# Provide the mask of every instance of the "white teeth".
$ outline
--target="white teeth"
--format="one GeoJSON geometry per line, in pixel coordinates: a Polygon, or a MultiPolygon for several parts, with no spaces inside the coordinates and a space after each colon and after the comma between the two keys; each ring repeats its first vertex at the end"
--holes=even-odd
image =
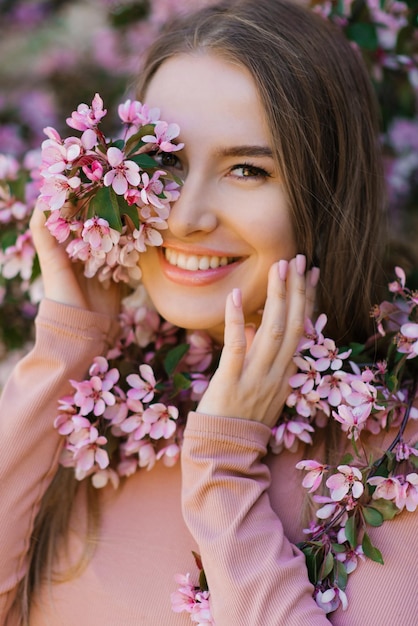
{"type": "Polygon", "coordinates": [[[164,248],[165,256],[166,259],[170,264],[189,271],[206,270],[210,268],[215,269],[221,266],[226,266],[230,262],[232,262],[236,259],[232,258],[215,256],[208,256],[188,255],[181,253],[169,248],[164,248]]]}

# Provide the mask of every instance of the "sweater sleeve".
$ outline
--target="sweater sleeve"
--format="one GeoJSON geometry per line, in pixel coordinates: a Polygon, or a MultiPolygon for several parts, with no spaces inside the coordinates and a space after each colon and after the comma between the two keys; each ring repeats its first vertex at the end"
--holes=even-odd
{"type": "Polygon", "coordinates": [[[271,430],[263,424],[240,419],[217,417],[190,412],[186,428],[182,454],[183,486],[183,513],[186,522],[199,547],[211,595],[212,612],[216,626],[241,626],[245,624],[261,624],[265,626],[276,626],[284,623],[288,626],[324,626],[330,623],[312,598],[313,589],[308,579],[304,555],[285,538],[281,521],[272,509],[267,492],[270,482],[270,472],[263,460],[271,430]]]}
{"type": "Polygon", "coordinates": [[[93,358],[104,351],[108,337],[116,331],[117,323],[110,317],[45,300],[41,303],[36,322],[36,339],[34,347],[16,366],[4,388],[0,403],[0,616],[0,623],[4,623],[5,616],[13,600],[17,584],[23,577],[27,568],[26,557],[34,521],[43,496],[57,469],[62,439],[52,424],[57,413],[57,399],[71,391],[69,379],[83,377],[93,358]]]}

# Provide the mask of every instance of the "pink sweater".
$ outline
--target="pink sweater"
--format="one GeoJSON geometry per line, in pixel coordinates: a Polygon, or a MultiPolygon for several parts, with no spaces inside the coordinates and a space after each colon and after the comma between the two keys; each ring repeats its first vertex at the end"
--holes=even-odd
{"type": "MultiPolygon", "coordinates": [[[[312,599],[304,558],[292,543],[303,539],[301,514],[304,492],[301,486],[301,473],[293,468],[299,458],[289,453],[265,456],[270,430],[260,423],[191,413],[188,419],[182,456],[182,467],[155,466],[150,472],[141,469],[117,490],[110,486],[100,492],[103,519],[96,551],[80,576],[39,590],[31,611],[30,626],[177,626],[191,624],[188,613],[175,614],[171,609],[170,593],[176,590],[175,573],[197,574],[191,550],[201,553],[211,591],[212,609],[217,626],[324,626],[330,623],[342,626],[372,624],[404,626],[416,623],[418,605],[416,584],[418,544],[417,515],[403,512],[397,519],[371,531],[372,539],[384,554],[385,566],[367,560],[350,576],[347,590],[349,605],[345,612],[339,611],[327,617],[312,599]]],[[[0,415],[0,625],[15,626],[17,620],[9,611],[18,583],[27,568],[26,553],[33,523],[41,498],[57,467],[61,442],[53,426],[58,397],[70,391],[69,378],[81,378],[93,357],[102,351],[115,326],[110,318],[44,300],[37,321],[37,340],[34,350],[17,366],[3,393],[0,415]]],[[[85,521],[84,500],[79,494],[71,524],[69,555],[61,554],[57,566],[63,570],[82,553],[85,521]]]]}

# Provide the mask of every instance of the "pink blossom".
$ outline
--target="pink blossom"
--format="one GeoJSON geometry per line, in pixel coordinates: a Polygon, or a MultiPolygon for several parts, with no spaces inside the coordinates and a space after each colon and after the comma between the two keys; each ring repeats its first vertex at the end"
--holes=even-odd
{"type": "Polygon", "coordinates": [[[331,588],[324,591],[317,589],[315,591],[314,597],[317,604],[327,613],[333,612],[341,605],[342,610],[344,611],[347,609],[348,603],[347,597],[345,592],[341,589],[335,586],[331,588]]]}
{"type": "Polygon", "coordinates": [[[355,499],[358,499],[362,494],[364,490],[361,473],[359,469],[355,467],[347,465],[340,465],[337,467],[338,473],[334,474],[327,479],[326,484],[330,491],[331,499],[337,502],[343,499],[350,492],[355,499]]]}
{"type": "Polygon", "coordinates": [[[88,439],[83,439],[76,444],[74,458],[76,461],[76,477],[77,475],[77,470],[81,470],[81,472],[87,472],[92,469],[95,463],[102,469],[106,468],[109,464],[109,460],[108,453],[101,447],[107,443],[107,439],[103,436],[99,435],[97,428],[90,426],[88,439]]]}
{"type": "Polygon", "coordinates": [[[402,440],[398,442],[395,448],[395,452],[396,460],[399,462],[404,460],[408,460],[410,456],[418,456],[418,449],[410,446],[402,440]]]}
{"type": "Polygon", "coordinates": [[[401,267],[397,266],[395,268],[395,273],[397,277],[397,280],[393,282],[388,285],[389,291],[393,292],[391,293],[396,293],[403,292],[406,282],[406,276],[405,272],[401,267]]]}
{"type": "Polygon", "coordinates": [[[335,515],[339,514],[342,510],[342,506],[337,502],[326,496],[313,495],[314,501],[323,505],[316,512],[316,516],[318,519],[325,520],[335,515]]]}
{"type": "Polygon", "coordinates": [[[401,486],[395,501],[397,507],[401,510],[405,507],[410,512],[414,512],[418,506],[418,473],[414,472],[409,474],[404,478],[400,478],[401,486]]]}
{"type": "Polygon", "coordinates": [[[179,613],[184,611],[190,614],[191,621],[201,625],[214,625],[209,603],[210,595],[208,591],[202,591],[190,582],[190,573],[185,575],[179,574],[175,575],[175,580],[179,585],[178,591],[171,593],[171,605],[174,612],[179,613]]]}
{"type": "Polygon", "coordinates": [[[320,375],[316,368],[316,363],[312,358],[308,357],[303,358],[297,355],[293,360],[300,371],[289,378],[289,383],[292,388],[300,388],[300,393],[305,394],[313,390],[314,386],[318,386],[321,380],[320,375]]]}
{"type": "Polygon", "coordinates": [[[196,373],[191,373],[191,400],[198,401],[200,400],[207,388],[209,384],[209,377],[202,374],[196,373]]]}
{"type": "Polygon", "coordinates": [[[103,165],[99,160],[95,159],[91,163],[83,165],[82,169],[84,173],[90,181],[95,182],[100,182],[103,177],[103,165]]]}
{"type": "Polygon", "coordinates": [[[180,150],[184,147],[183,143],[173,145],[172,140],[178,136],[180,132],[180,127],[174,123],[169,124],[163,121],[158,121],[156,124],[154,129],[155,135],[147,135],[143,137],[143,141],[146,142],[156,144],[162,152],[170,152],[180,150]]]}
{"type": "Polygon", "coordinates": [[[189,349],[184,358],[184,360],[188,367],[193,370],[199,372],[205,371],[209,366],[212,360],[213,354],[213,343],[211,337],[206,332],[197,330],[187,333],[187,342],[189,345],[189,349]]]}
{"type": "Polygon", "coordinates": [[[357,407],[365,405],[370,405],[370,408],[374,408],[378,410],[383,409],[384,407],[376,403],[377,395],[377,387],[367,381],[373,377],[373,373],[369,370],[364,370],[361,375],[362,379],[356,378],[351,379],[350,384],[352,392],[347,395],[346,398],[347,403],[354,407],[357,407]]]}
{"type": "Polygon", "coordinates": [[[331,406],[335,407],[341,404],[344,398],[350,393],[351,389],[347,381],[347,373],[340,370],[323,377],[320,382],[319,386],[317,387],[317,391],[321,399],[326,399],[331,406]]]}
{"type": "Polygon", "coordinates": [[[154,467],[156,460],[156,455],[155,450],[152,444],[144,441],[140,441],[140,446],[138,452],[138,463],[139,467],[145,468],[149,471],[154,467]]]}
{"type": "Polygon", "coordinates": [[[141,252],[146,252],[146,246],[155,246],[153,247],[161,246],[163,242],[162,234],[158,230],[163,230],[167,228],[167,223],[159,217],[148,218],[147,223],[142,223],[139,230],[135,229],[133,233],[134,242],[135,249],[141,252]]]}
{"type": "Polygon", "coordinates": [[[317,359],[316,366],[317,370],[324,371],[330,368],[333,370],[340,370],[343,364],[343,359],[345,359],[351,354],[351,350],[349,350],[339,353],[335,343],[332,339],[325,338],[321,345],[315,345],[310,348],[310,352],[313,357],[317,359]]]}
{"type": "Polygon", "coordinates": [[[155,392],[156,382],[153,370],[148,364],[141,364],[139,367],[140,375],[134,374],[130,374],[126,379],[131,388],[127,393],[128,398],[138,399],[147,403],[153,400],[155,392]]]}
{"type": "Polygon", "coordinates": [[[323,337],[322,331],[325,326],[327,322],[327,317],[324,313],[318,316],[314,326],[312,322],[309,318],[305,318],[305,325],[304,336],[301,338],[297,347],[297,353],[310,348],[316,344],[322,344],[324,340],[324,335],[323,337]]]}
{"type": "Polygon", "coordinates": [[[127,400],[127,405],[130,410],[135,412],[118,425],[119,428],[122,432],[131,434],[134,441],[138,441],[143,439],[150,433],[152,421],[145,416],[142,404],[139,400],[127,400]]]}
{"type": "Polygon", "coordinates": [[[356,441],[366,425],[367,420],[371,412],[372,406],[371,404],[365,404],[355,407],[351,407],[341,404],[343,405],[338,406],[337,412],[333,410],[332,414],[335,420],[341,423],[341,428],[343,431],[348,433],[348,437],[353,436],[356,441]]]}
{"type": "Polygon", "coordinates": [[[57,174],[46,179],[43,184],[40,191],[41,193],[40,202],[42,207],[45,206],[45,210],[53,211],[62,208],[66,201],[70,193],[79,188],[81,184],[81,179],[77,176],[73,176],[69,178],[62,174],[57,174]]]}
{"type": "Polygon", "coordinates": [[[124,123],[137,125],[138,126],[143,126],[148,124],[157,122],[160,115],[160,110],[157,108],[150,109],[147,104],[142,104],[140,101],[128,99],[118,107],[118,114],[120,118],[124,123]]]}
{"type": "Polygon", "coordinates": [[[115,404],[115,397],[110,391],[114,385],[113,377],[106,378],[102,379],[96,375],[87,380],[79,382],[70,379],[71,384],[76,390],[74,397],[74,402],[80,409],[80,414],[84,416],[92,413],[96,416],[100,416],[104,413],[106,406],[115,404]]]}
{"type": "Polygon", "coordinates": [[[382,476],[374,476],[367,479],[367,483],[375,487],[376,487],[372,497],[374,500],[382,498],[382,499],[394,501],[398,498],[400,491],[401,485],[399,479],[396,477],[390,477],[386,478],[382,476]]]}
{"type": "Polygon", "coordinates": [[[177,613],[185,611],[190,613],[195,602],[195,586],[190,581],[190,572],[185,575],[179,574],[175,574],[175,580],[179,585],[178,591],[171,593],[171,600],[172,610],[177,613]]]}
{"type": "Polygon", "coordinates": [[[156,170],[150,179],[149,175],[144,171],[141,176],[142,187],[140,194],[143,203],[148,204],[150,203],[156,207],[163,208],[164,206],[163,202],[158,196],[162,194],[164,188],[163,183],[159,178],[166,173],[162,170],[156,170]]]}
{"type": "Polygon", "coordinates": [[[328,465],[321,464],[314,460],[302,460],[296,464],[296,469],[300,469],[309,470],[302,482],[302,486],[309,489],[309,493],[314,492],[321,484],[324,473],[328,471],[329,467],[328,465]]]}
{"type": "Polygon", "coordinates": [[[357,567],[358,563],[358,559],[364,560],[364,554],[361,544],[354,549],[350,548],[343,552],[338,553],[334,556],[337,560],[344,563],[347,574],[353,573],[357,567]]]}
{"type": "Polygon", "coordinates": [[[149,406],[144,412],[144,420],[149,421],[152,425],[150,431],[150,436],[155,439],[159,439],[162,438],[167,439],[173,435],[176,429],[176,421],[178,417],[178,409],[172,405],[167,406],[162,403],[157,403],[149,406]]]}
{"type": "Polygon", "coordinates": [[[9,279],[13,278],[18,275],[24,280],[29,280],[32,274],[33,263],[35,256],[35,251],[30,230],[18,236],[14,245],[7,247],[3,253],[0,249],[0,266],[1,272],[4,278],[9,279]]]}
{"type": "Polygon", "coordinates": [[[418,355],[418,324],[410,322],[402,325],[396,339],[398,353],[399,352],[409,355],[405,358],[409,359],[414,358],[418,355]]]}
{"type": "Polygon", "coordinates": [[[72,116],[66,119],[68,126],[77,130],[83,131],[96,128],[102,118],[106,115],[107,111],[103,109],[103,101],[97,92],[92,101],[91,107],[83,103],[78,106],[76,111],[72,112],[72,116]]]}
{"type": "Polygon", "coordinates": [[[53,211],[49,216],[45,224],[51,234],[56,238],[59,243],[63,243],[67,240],[70,235],[72,229],[70,221],[64,218],[62,218],[59,211],[53,211]]]}
{"type": "Polygon", "coordinates": [[[175,443],[173,443],[163,448],[157,453],[156,458],[158,460],[162,459],[165,466],[170,467],[174,466],[177,462],[179,458],[180,454],[180,447],[175,443]]]}
{"type": "Polygon", "coordinates": [[[289,407],[295,407],[298,415],[307,418],[314,417],[318,409],[322,409],[326,411],[325,403],[321,403],[319,395],[315,389],[305,394],[303,394],[299,388],[290,393],[286,400],[286,405],[289,407]]]}
{"type": "Polygon", "coordinates": [[[81,142],[63,142],[58,133],[53,128],[48,128],[44,130],[50,137],[42,143],[42,155],[41,172],[44,177],[62,173],[81,155],[81,142]]]}
{"type": "Polygon", "coordinates": [[[5,154],[0,153],[0,179],[7,180],[14,180],[17,178],[17,174],[20,168],[18,161],[11,155],[5,154]]]}
{"type": "Polygon", "coordinates": [[[110,228],[109,223],[104,218],[94,217],[85,221],[82,233],[83,240],[88,243],[94,251],[102,251],[106,253],[110,251],[120,240],[120,233],[114,229],[110,228]]]}
{"type": "Polygon", "coordinates": [[[314,432],[314,428],[306,422],[291,420],[282,423],[272,429],[272,440],[270,444],[273,452],[277,454],[284,448],[289,450],[295,452],[298,446],[299,441],[303,441],[305,443],[312,444],[312,441],[310,433],[314,432]]]}
{"type": "Polygon", "coordinates": [[[124,195],[128,188],[128,183],[135,187],[139,185],[141,180],[139,172],[139,167],[133,160],[125,160],[123,152],[118,147],[110,147],[107,151],[107,158],[112,169],[106,173],[103,179],[104,186],[111,186],[117,195],[124,195]]]}
{"type": "Polygon", "coordinates": [[[119,485],[119,477],[117,473],[113,469],[106,467],[107,468],[96,470],[92,477],[92,483],[94,487],[98,489],[103,488],[110,482],[115,490],[119,485]]]}

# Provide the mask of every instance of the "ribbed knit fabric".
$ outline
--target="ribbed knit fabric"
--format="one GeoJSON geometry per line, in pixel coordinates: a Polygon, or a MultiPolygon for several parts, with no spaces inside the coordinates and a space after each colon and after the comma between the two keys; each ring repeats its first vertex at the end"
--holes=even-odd
{"type": "MultiPolygon", "coordinates": [[[[187,626],[191,617],[171,611],[170,594],[178,588],[173,575],[188,572],[198,580],[192,550],[201,553],[211,590],[213,611],[217,626],[318,626],[330,623],[342,626],[386,625],[399,626],[415,624],[418,606],[416,586],[418,543],[417,514],[405,513],[371,532],[372,539],[385,556],[385,566],[366,561],[349,577],[347,611],[325,616],[312,599],[303,557],[291,542],[303,539],[301,513],[304,491],[301,487],[301,473],[293,468],[300,457],[287,453],[265,456],[270,430],[256,422],[190,413],[182,455],[182,467],[167,468],[158,464],[149,472],[142,470],[126,480],[116,492],[110,485],[101,491],[102,523],[94,556],[79,577],[40,589],[31,610],[30,626],[187,626]]],[[[5,388],[0,405],[0,625],[16,626],[16,618],[8,612],[18,584],[27,567],[25,556],[34,518],[42,497],[57,467],[61,441],[52,424],[57,411],[57,399],[71,389],[67,379],[83,377],[94,356],[103,352],[116,327],[111,318],[44,301],[37,322],[37,340],[34,350],[18,365],[5,388]]],[[[56,568],[62,571],[82,553],[85,510],[83,488],[79,494],[72,519],[68,556],[62,553],[56,568]]]]}

